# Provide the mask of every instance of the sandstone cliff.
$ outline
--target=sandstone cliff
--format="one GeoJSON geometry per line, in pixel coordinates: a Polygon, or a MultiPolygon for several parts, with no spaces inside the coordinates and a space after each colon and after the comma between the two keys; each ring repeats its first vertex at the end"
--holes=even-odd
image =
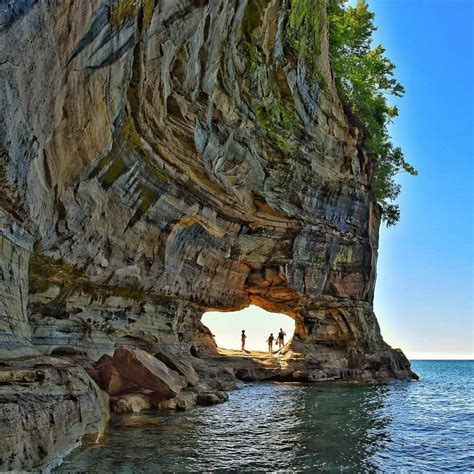
{"type": "Polygon", "coordinates": [[[367,380],[412,377],[408,360],[383,341],[372,307],[376,270],[380,211],[369,197],[370,160],[364,151],[362,134],[347,118],[336,92],[329,59],[324,0],[310,1],[312,16],[292,17],[296,0],[119,0],[75,1],[19,0],[0,6],[0,320],[0,358],[52,353],[68,346],[85,351],[93,361],[124,343],[153,352],[160,347],[183,355],[199,348],[202,355],[215,353],[214,340],[199,320],[206,310],[235,310],[253,304],[294,317],[297,328],[286,358],[299,378],[348,378],[367,380]]]}

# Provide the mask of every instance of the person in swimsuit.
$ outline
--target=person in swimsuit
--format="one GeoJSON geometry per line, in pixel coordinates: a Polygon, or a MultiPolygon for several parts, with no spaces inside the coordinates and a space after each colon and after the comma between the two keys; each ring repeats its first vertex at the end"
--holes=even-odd
{"type": "Polygon", "coordinates": [[[245,333],[245,330],[242,330],[241,339],[241,345],[242,343],[241,350],[244,351],[245,351],[245,342],[247,337],[245,333]]]}
{"type": "Polygon", "coordinates": [[[269,352],[273,352],[273,347],[274,337],[272,332],[267,340],[268,346],[268,348],[269,352]]]}
{"type": "Polygon", "coordinates": [[[286,335],[286,334],[281,327],[280,330],[278,334],[278,341],[279,351],[284,345],[284,338],[286,335]]]}

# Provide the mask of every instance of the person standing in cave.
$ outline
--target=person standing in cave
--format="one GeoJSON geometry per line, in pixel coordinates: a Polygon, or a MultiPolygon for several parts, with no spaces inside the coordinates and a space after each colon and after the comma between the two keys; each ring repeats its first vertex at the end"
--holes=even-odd
{"type": "Polygon", "coordinates": [[[242,350],[243,351],[245,351],[245,344],[247,336],[246,337],[245,330],[242,330],[241,338],[242,350]]]}
{"type": "Polygon", "coordinates": [[[286,334],[281,327],[280,330],[278,334],[278,342],[279,350],[281,350],[284,345],[284,338],[286,335],[286,334]]]}
{"type": "Polygon", "coordinates": [[[267,340],[268,345],[268,349],[271,354],[273,351],[273,347],[274,337],[272,332],[267,340]]]}

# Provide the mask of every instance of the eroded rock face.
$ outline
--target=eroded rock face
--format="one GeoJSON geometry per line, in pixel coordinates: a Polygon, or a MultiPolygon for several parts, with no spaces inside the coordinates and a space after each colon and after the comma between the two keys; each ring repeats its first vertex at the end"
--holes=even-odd
{"type": "Polygon", "coordinates": [[[28,261],[32,245],[32,239],[20,228],[15,220],[8,219],[0,207],[0,342],[0,357],[7,357],[13,352],[24,355],[37,352],[31,347],[31,328],[28,320],[27,309],[28,281],[28,261]]]}
{"type": "Polygon", "coordinates": [[[1,73],[3,122],[0,129],[3,227],[17,230],[2,233],[4,266],[15,264],[17,269],[1,283],[9,302],[3,304],[3,341],[19,337],[30,339],[44,352],[65,345],[84,347],[95,358],[130,340],[152,352],[154,343],[175,351],[199,346],[212,351],[213,341],[198,319],[206,309],[238,309],[253,303],[273,311],[284,312],[297,320],[293,349],[308,355],[323,368],[400,375],[410,367],[383,342],[372,308],[378,244],[379,211],[368,196],[370,161],[364,151],[361,133],[347,120],[336,93],[329,63],[324,1],[319,1],[319,39],[309,54],[295,46],[294,38],[306,33],[290,23],[290,2],[284,0],[252,1],[140,1],[125,11],[118,8],[121,1],[69,2],[60,5],[22,1],[3,7],[1,73]],[[32,241],[36,242],[30,262],[30,296],[26,294],[26,268],[32,241]],[[27,234],[29,245],[17,244],[27,234]]]}
{"type": "Polygon", "coordinates": [[[0,225],[0,355],[8,357],[69,347],[86,352],[93,361],[126,343],[155,354],[160,348],[173,353],[215,354],[215,341],[199,319],[207,309],[235,310],[253,303],[271,311],[283,312],[297,321],[285,371],[310,380],[345,377],[365,380],[412,377],[407,359],[384,343],[372,307],[375,281],[380,213],[367,192],[372,165],[364,150],[362,133],[346,117],[337,95],[330,67],[324,0],[317,0],[317,29],[289,21],[292,3],[287,0],[155,0],[40,1],[18,0],[0,7],[0,225]]]}
{"type": "Polygon", "coordinates": [[[0,364],[0,459],[0,467],[2,471],[19,470],[34,471],[56,463],[86,436],[92,441],[97,439],[102,435],[109,417],[108,398],[88,376],[84,369],[58,359],[39,356],[0,364]]]}

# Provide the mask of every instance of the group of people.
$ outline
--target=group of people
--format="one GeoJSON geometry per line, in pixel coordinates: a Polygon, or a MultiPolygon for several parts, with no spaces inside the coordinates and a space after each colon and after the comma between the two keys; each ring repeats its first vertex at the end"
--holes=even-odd
{"type": "MultiPolygon", "coordinates": [[[[278,350],[282,349],[285,344],[284,341],[286,334],[283,330],[281,327],[276,338],[278,346],[278,350]]],[[[268,348],[269,352],[273,352],[273,346],[275,339],[273,333],[270,333],[270,335],[267,340],[268,348]]],[[[245,351],[245,344],[247,336],[246,337],[245,330],[242,330],[241,339],[242,347],[242,351],[245,351]]]]}

